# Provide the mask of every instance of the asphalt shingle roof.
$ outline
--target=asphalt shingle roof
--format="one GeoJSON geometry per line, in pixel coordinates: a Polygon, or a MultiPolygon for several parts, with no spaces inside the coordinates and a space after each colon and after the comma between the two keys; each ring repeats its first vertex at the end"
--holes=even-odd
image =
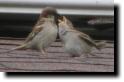
{"type": "MultiPolygon", "coordinates": [[[[64,72],[62,71],[67,72],[65,71],[70,72],[72,71],[77,72],[114,72],[114,45],[112,41],[106,41],[108,42],[106,48],[105,48],[100,51],[93,49],[93,53],[97,55],[98,56],[89,56],[88,58],[84,59],[80,58],[82,57],[74,58],[70,57],[70,55],[64,52],[64,49],[60,46],[62,46],[61,42],[57,41],[58,42],[55,42],[47,49],[48,53],[46,56],[43,56],[40,52],[33,50],[16,50],[12,52],[8,53],[0,54],[0,71],[3,72],[40,72],[38,71],[42,72],[43,71],[48,72],[50,71],[55,72],[57,71],[64,72]]],[[[7,38],[0,38],[0,52],[8,50],[17,46],[22,43],[24,39],[23,39],[13,38],[15,39],[10,38],[6,39],[7,38]]]]}

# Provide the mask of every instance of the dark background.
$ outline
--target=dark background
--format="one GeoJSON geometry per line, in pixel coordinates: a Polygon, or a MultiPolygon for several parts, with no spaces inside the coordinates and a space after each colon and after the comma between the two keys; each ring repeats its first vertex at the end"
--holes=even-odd
{"type": "MultiPolygon", "coordinates": [[[[67,15],[65,14],[66,17],[70,19],[76,28],[78,30],[90,35],[92,38],[97,39],[103,39],[114,40],[114,19],[113,17],[97,16],[84,16],[80,15],[82,16],[76,15],[67,15]],[[102,22],[97,23],[93,24],[89,24],[88,21],[92,20],[94,21],[99,20],[102,19],[102,22]],[[112,20],[112,23],[107,23],[106,21],[108,20],[112,20]]],[[[36,23],[39,16],[39,14],[27,14],[11,13],[0,13],[0,37],[12,37],[25,38],[32,29],[35,23],[36,23]]]]}

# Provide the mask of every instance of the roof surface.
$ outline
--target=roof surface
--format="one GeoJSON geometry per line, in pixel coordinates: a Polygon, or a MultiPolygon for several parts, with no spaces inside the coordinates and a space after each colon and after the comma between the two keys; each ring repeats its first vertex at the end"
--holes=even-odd
{"type": "MultiPolygon", "coordinates": [[[[40,72],[50,72],[48,71],[57,72],[55,71],[64,72],[85,72],[114,72],[114,48],[113,41],[107,41],[107,45],[106,48],[105,48],[100,51],[93,49],[93,53],[97,56],[89,56],[88,58],[84,59],[80,58],[82,57],[74,58],[70,57],[69,54],[65,53],[61,43],[62,42],[56,41],[47,49],[48,53],[46,56],[43,56],[40,52],[33,50],[16,50],[12,52],[8,53],[0,54],[0,71],[3,72],[40,72]]],[[[8,50],[17,46],[23,42],[24,40],[25,39],[15,38],[0,38],[0,52],[8,50]]]]}

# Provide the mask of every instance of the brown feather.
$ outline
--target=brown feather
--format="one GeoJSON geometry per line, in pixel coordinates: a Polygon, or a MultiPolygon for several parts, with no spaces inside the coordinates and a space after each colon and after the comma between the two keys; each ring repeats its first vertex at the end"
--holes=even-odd
{"type": "Polygon", "coordinates": [[[97,48],[98,50],[99,48],[96,44],[91,38],[92,37],[90,37],[86,34],[82,32],[75,30],[73,30],[69,29],[68,31],[70,32],[74,32],[78,33],[79,38],[84,40],[89,44],[97,48]]]}
{"type": "Polygon", "coordinates": [[[42,31],[43,27],[41,26],[44,22],[43,18],[42,21],[38,21],[36,25],[34,27],[31,33],[29,34],[24,43],[26,43],[30,41],[41,31],[42,31]]]}

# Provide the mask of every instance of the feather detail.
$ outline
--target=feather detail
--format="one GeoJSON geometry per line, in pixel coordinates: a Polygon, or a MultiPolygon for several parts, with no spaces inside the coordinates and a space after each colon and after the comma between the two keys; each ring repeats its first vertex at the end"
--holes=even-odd
{"type": "Polygon", "coordinates": [[[30,41],[41,31],[42,31],[43,27],[39,27],[41,26],[37,27],[39,26],[35,27],[31,33],[29,34],[24,43],[26,43],[30,41]]]}
{"type": "Polygon", "coordinates": [[[84,40],[89,44],[93,46],[98,49],[99,49],[99,48],[93,40],[93,39],[86,34],[82,32],[75,30],[73,30],[69,29],[68,32],[74,32],[78,34],[79,38],[84,40]]]}
{"type": "Polygon", "coordinates": [[[12,51],[22,49],[26,49],[27,45],[28,44],[24,44],[19,46],[18,46],[10,50],[2,52],[0,52],[0,54],[4,53],[8,53],[12,51]]]}
{"type": "Polygon", "coordinates": [[[96,44],[99,49],[99,50],[106,47],[106,41],[100,41],[102,42],[97,42],[96,44]]]}
{"type": "Polygon", "coordinates": [[[63,15],[63,20],[66,24],[70,26],[71,30],[72,29],[74,28],[72,22],[64,16],[63,15]]]}

